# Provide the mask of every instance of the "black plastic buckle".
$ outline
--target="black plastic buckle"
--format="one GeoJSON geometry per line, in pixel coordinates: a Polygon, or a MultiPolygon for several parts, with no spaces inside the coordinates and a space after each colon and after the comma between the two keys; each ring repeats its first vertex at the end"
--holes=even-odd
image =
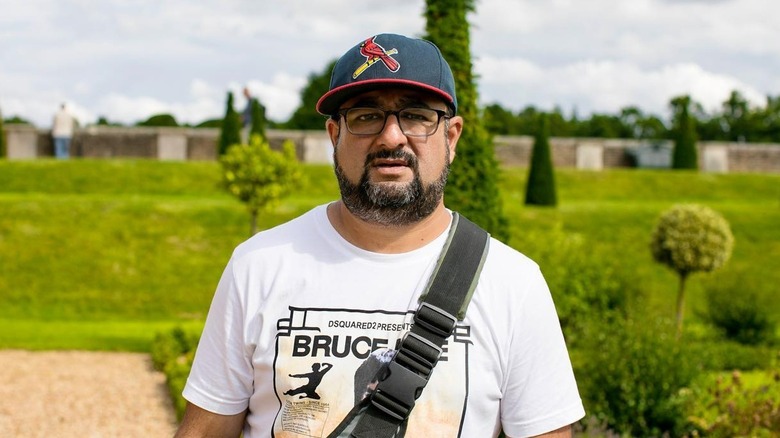
{"type": "Polygon", "coordinates": [[[414,316],[415,323],[435,334],[445,338],[451,335],[455,328],[457,323],[457,318],[440,308],[423,301],[414,316]]]}
{"type": "Polygon", "coordinates": [[[404,367],[393,360],[388,365],[385,377],[378,385],[371,397],[371,404],[392,418],[401,421],[407,419],[415,404],[415,401],[428,381],[425,377],[421,376],[417,373],[404,367]]]}
{"type": "Polygon", "coordinates": [[[407,332],[401,342],[399,346],[394,360],[405,367],[410,369],[428,378],[431,373],[433,368],[443,354],[442,348],[425,338],[414,332],[407,332]]]}

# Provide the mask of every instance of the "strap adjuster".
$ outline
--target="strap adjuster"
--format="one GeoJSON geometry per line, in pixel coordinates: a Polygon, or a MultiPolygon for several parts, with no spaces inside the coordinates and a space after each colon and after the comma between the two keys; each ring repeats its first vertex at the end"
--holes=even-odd
{"type": "Polygon", "coordinates": [[[457,318],[446,311],[436,306],[430,304],[426,302],[422,302],[414,316],[415,323],[435,334],[441,337],[446,338],[452,334],[457,324],[457,318]]]}
{"type": "Polygon", "coordinates": [[[443,349],[427,339],[416,333],[410,331],[406,333],[401,342],[396,353],[394,360],[398,362],[405,367],[420,374],[427,379],[443,353],[443,349]]]}
{"type": "Polygon", "coordinates": [[[393,360],[388,365],[384,378],[380,381],[371,397],[370,401],[372,405],[389,416],[399,421],[405,420],[409,415],[428,380],[424,377],[413,371],[404,367],[393,360]]]}

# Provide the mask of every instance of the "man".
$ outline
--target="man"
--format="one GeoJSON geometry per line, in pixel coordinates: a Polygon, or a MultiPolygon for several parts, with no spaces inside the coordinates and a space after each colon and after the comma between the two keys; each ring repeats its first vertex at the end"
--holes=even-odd
{"type": "MultiPolygon", "coordinates": [[[[317,208],[285,224],[258,234],[236,248],[217,289],[184,394],[189,403],[177,437],[236,436],[243,430],[245,437],[327,437],[373,384],[365,372],[378,357],[386,357],[410,326],[419,300],[444,245],[453,214],[443,204],[443,190],[464,122],[458,115],[452,72],[436,46],[430,42],[386,33],[362,41],[342,56],[334,68],[329,91],[318,101],[317,111],[330,116],[325,127],[334,147],[335,171],[342,199],[317,208]],[[296,398],[297,377],[326,361],[333,366],[317,382],[318,400],[296,398]]],[[[569,425],[582,417],[584,413],[550,293],[536,263],[492,238],[487,258],[464,320],[459,322],[405,426],[407,437],[496,437],[501,429],[509,436],[570,436],[569,425]]]]}
{"type": "Polygon", "coordinates": [[[68,111],[65,103],[62,103],[60,108],[54,117],[52,127],[52,135],[54,146],[55,157],[59,159],[67,159],[70,155],[70,144],[74,129],[75,120],[71,114],[68,111]]]}

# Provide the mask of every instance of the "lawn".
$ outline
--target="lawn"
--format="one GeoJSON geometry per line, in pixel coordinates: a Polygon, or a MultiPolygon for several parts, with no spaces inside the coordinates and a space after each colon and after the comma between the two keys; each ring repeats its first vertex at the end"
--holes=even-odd
{"type": "MultiPolygon", "coordinates": [[[[0,348],[129,350],[146,352],[156,333],[178,325],[198,329],[204,319],[216,284],[233,247],[249,236],[249,219],[243,205],[219,188],[219,166],[212,162],[165,162],[146,160],[40,160],[0,163],[0,348]]],[[[543,270],[550,270],[555,248],[544,244],[552,232],[581,238],[589,254],[613,262],[642,287],[649,312],[674,315],[675,274],[652,261],[648,247],[651,229],[660,212],[679,202],[703,203],[720,212],[730,222],[737,241],[731,261],[718,272],[691,277],[688,311],[693,322],[703,303],[703,288],[729,278],[755,277],[765,294],[774,294],[780,281],[780,175],[740,174],[709,174],[631,169],[585,172],[567,169],[557,171],[559,207],[555,208],[526,207],[522,203],[526,169],[508,168],[501,175],[502,192],[512,234],[509,244],[540,260],[543,270]]],[[[260,218],[260,228],[270,227],[339,196],[330,166],[307,165],[305,186],[273,212],[260,218]]],[[[780,316],[780,300],[773,300],[773,313],[780,316]]]]}

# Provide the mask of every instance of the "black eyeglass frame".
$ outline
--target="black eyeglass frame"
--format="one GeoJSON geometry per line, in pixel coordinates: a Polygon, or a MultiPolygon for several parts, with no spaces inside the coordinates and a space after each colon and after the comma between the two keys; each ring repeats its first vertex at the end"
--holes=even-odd
{"type": "Polygon", "coordinates": [[[404,135],[417,138],[433,136],[437,131],[442,119],[449,119],[452,117],[447,111],[433,108],[415,107],[408,107],[397,110],[385,110],[381,108],[371,107],[353,107],[338,110],[334,116],[335,119],[344,118],[347,129],[351,134],[359,136],[368,136],[380,134],[385,128],[389,116],[395,115],[404,135]],[[411,134],[404,132],[399,113],[408,110],[423,110],[432,111],[437,114],[437,119],[432,132],[425,134],[411,134]],[[383,111],[384,116],[384,120],[379,130],[374,133],[357,133],[353,132],[347,121],[346,114],[350,111],[355,109],[383,111]]]}

